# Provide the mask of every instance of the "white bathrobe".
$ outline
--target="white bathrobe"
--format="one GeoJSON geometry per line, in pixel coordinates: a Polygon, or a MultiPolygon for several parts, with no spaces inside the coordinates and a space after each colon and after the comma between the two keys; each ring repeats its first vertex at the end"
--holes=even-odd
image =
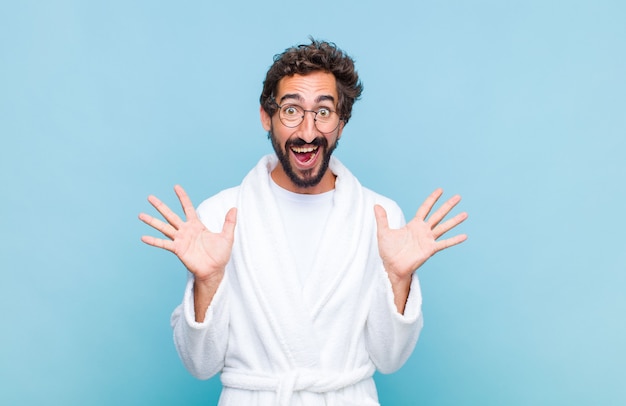
{"type": "MultiPolygon", "coordinates": [[[[277,163],[275,155],[268,155],[247,175],[240,186],[226,190],[207,200],[198,207],[198,215],[210,231],[221,231],[226,212],[232,207],[239,208],[233,252],[223,280],[208,309],[204,323],[195,322],[193,295],[193,278],[190,274],[182,304],[176,308],[172,316],[175,345],[186,368],[197,378],[208,379],[221,371],[223,390],[218,405],[307,405],[378,405],[377,394],[372,376],[376,369],[383,373],[390,373],[401,367],[411,354],[422,326],[421,295],[418,279],[414,274],[404,315],[397,313],[390,284],[378,253],[373,205],[379,204],[386,208],[391,228],[401,227],[404,221],[401,211],[394,202],[361,186],[354,176],[335,158],[331,159],[330,169],[337,177],[332,210],[311,273],[303,287],[298,276],[296,259],[284,234],[281,216],[270,188],[270,173],[277,163]]],[[[306,226],[306,212],[302,223],[306,226]]]]}

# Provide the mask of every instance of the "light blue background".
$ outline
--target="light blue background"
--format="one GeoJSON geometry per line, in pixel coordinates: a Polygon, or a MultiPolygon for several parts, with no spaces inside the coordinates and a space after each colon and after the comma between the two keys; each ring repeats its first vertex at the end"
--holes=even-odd
{"type": "Polygon", "coordinates": [[[471,236],[465,244],[435,258],[419,271],[424,295],[425,328],[414,354],[400,373],[377,377],[383,405],[626,405],[626,275],[624,200],[626,196],[626,3],[619,1],[396,1],[300,2],[2,1],[0,8],[0,231],[0,303],[3,311],[0,341],[0,405],[215,405],[220,380],[197,381],[184,370],[172,345],[168,316],[181,299],[185,275],[175,257],[143,245],[138,238],[150,230],[136,219],[139,211],[151,211],[145,197],[152,193],[175,205],[172,185],[182,183],[195,203],[239,181],[270,147],[258,118],[258,94],[273,55],[312,36],[336,42],[355,58],[366,89],[336,153],[365,185],[397,200],[408,217],[435,186],[462,195],[470,218],[461,228],[471,236]]]}

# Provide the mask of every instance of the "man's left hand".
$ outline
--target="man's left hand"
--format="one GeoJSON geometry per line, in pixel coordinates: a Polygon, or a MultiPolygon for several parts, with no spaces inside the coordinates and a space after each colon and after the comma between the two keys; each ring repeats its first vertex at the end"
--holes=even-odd
{"type": "Polygon", "coordinates": [[[463,212],[445,221],[442,221],[460,201],[461,197],[457,194],[451,198],[428,217],[435,204],[443,193],[443,189],[437,189],[430,195],[418,209],[415,217],[403,227],[399,229],[389,229],[387,214],[384,208],[378,204],[374,207],[377,226],[377,235],[379,252],[393,288],[399,310],[405,308],[403,304],[406,298],[402,291],[406,291],[407,296],[412,274],[431,257],[438,252],[467,240],[467,236],[463,234],[440,240],[443,235],[461,223],[468,217],[467,213],[463,212]]]}

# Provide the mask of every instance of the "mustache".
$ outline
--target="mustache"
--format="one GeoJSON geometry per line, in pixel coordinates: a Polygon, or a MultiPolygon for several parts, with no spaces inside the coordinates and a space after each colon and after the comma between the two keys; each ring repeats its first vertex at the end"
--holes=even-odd
{"type": "Polygon", "coordinates": [[[299,147],[307,145],[311,145],[313,146],[326,148],[328,145],[328,140],[323,137],[317,137],[310,142],[307,142],[300,138],[291,139],[287,141],[285,145],[287,148],[292,147],[299,147]]]}

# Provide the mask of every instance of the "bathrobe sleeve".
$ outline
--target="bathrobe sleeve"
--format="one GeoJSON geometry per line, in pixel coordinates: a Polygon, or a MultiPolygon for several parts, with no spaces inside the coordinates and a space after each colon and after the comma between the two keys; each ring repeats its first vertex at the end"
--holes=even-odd
{"type": "MultiPolygon", "coordinates": [[[[189,273],[182,303],[174,311],[171,317],[171,325],[173,329],[174,343],[180,358],[188,371],[194,376],[200,379],[208,379],[223,370],[229,335],[229,269],[228,265],[225,275],[206,313],[204,321],[200,323],[196,322],[193,290],[194,280],[193,274],[189,273]]],[[[236,188],[223,191],[202,203],[197,210],[199,218],[208,229],[213,232],[219,232],[222,228],[225,216],[228,210],[233,207],[238,193],[236,188]]]]}
{"type": "Polygon", "coordinates": [[[190,274],[186,287],[182,304],[175,309],[171,318],[171,323],[173,330],[175,346],[180,357],[187,370],[198,379],[209,379],[223,369],[228,339],[228,297],[226,293],[228,282],[228,276],[224,277],[206,313],[204,321],[200,323],[195,321],[193,289],[194,277],[190,274]]]}
{"type": "MultiPolygon", "coordinates": [[[[371,299],[365,334],[368,352],[377,369],[382,373],[391,373],[397,370],[407,361],[415,346],[423,325],[422,310],[422,297],[417,273],[413,274],[410,291],[405,308],[404,314],[398,313],[395,303],[391,283],[382,265],[382,261],[378,261],[371,290],[371,299]]],[[[385,207],[388,214],[390,228],[400,228],[406,223],[400,209],[395,202],[387,199],[377,202],[385,207]]],[[[377,256],[377,240],[373,244],[377,256]]]]}

